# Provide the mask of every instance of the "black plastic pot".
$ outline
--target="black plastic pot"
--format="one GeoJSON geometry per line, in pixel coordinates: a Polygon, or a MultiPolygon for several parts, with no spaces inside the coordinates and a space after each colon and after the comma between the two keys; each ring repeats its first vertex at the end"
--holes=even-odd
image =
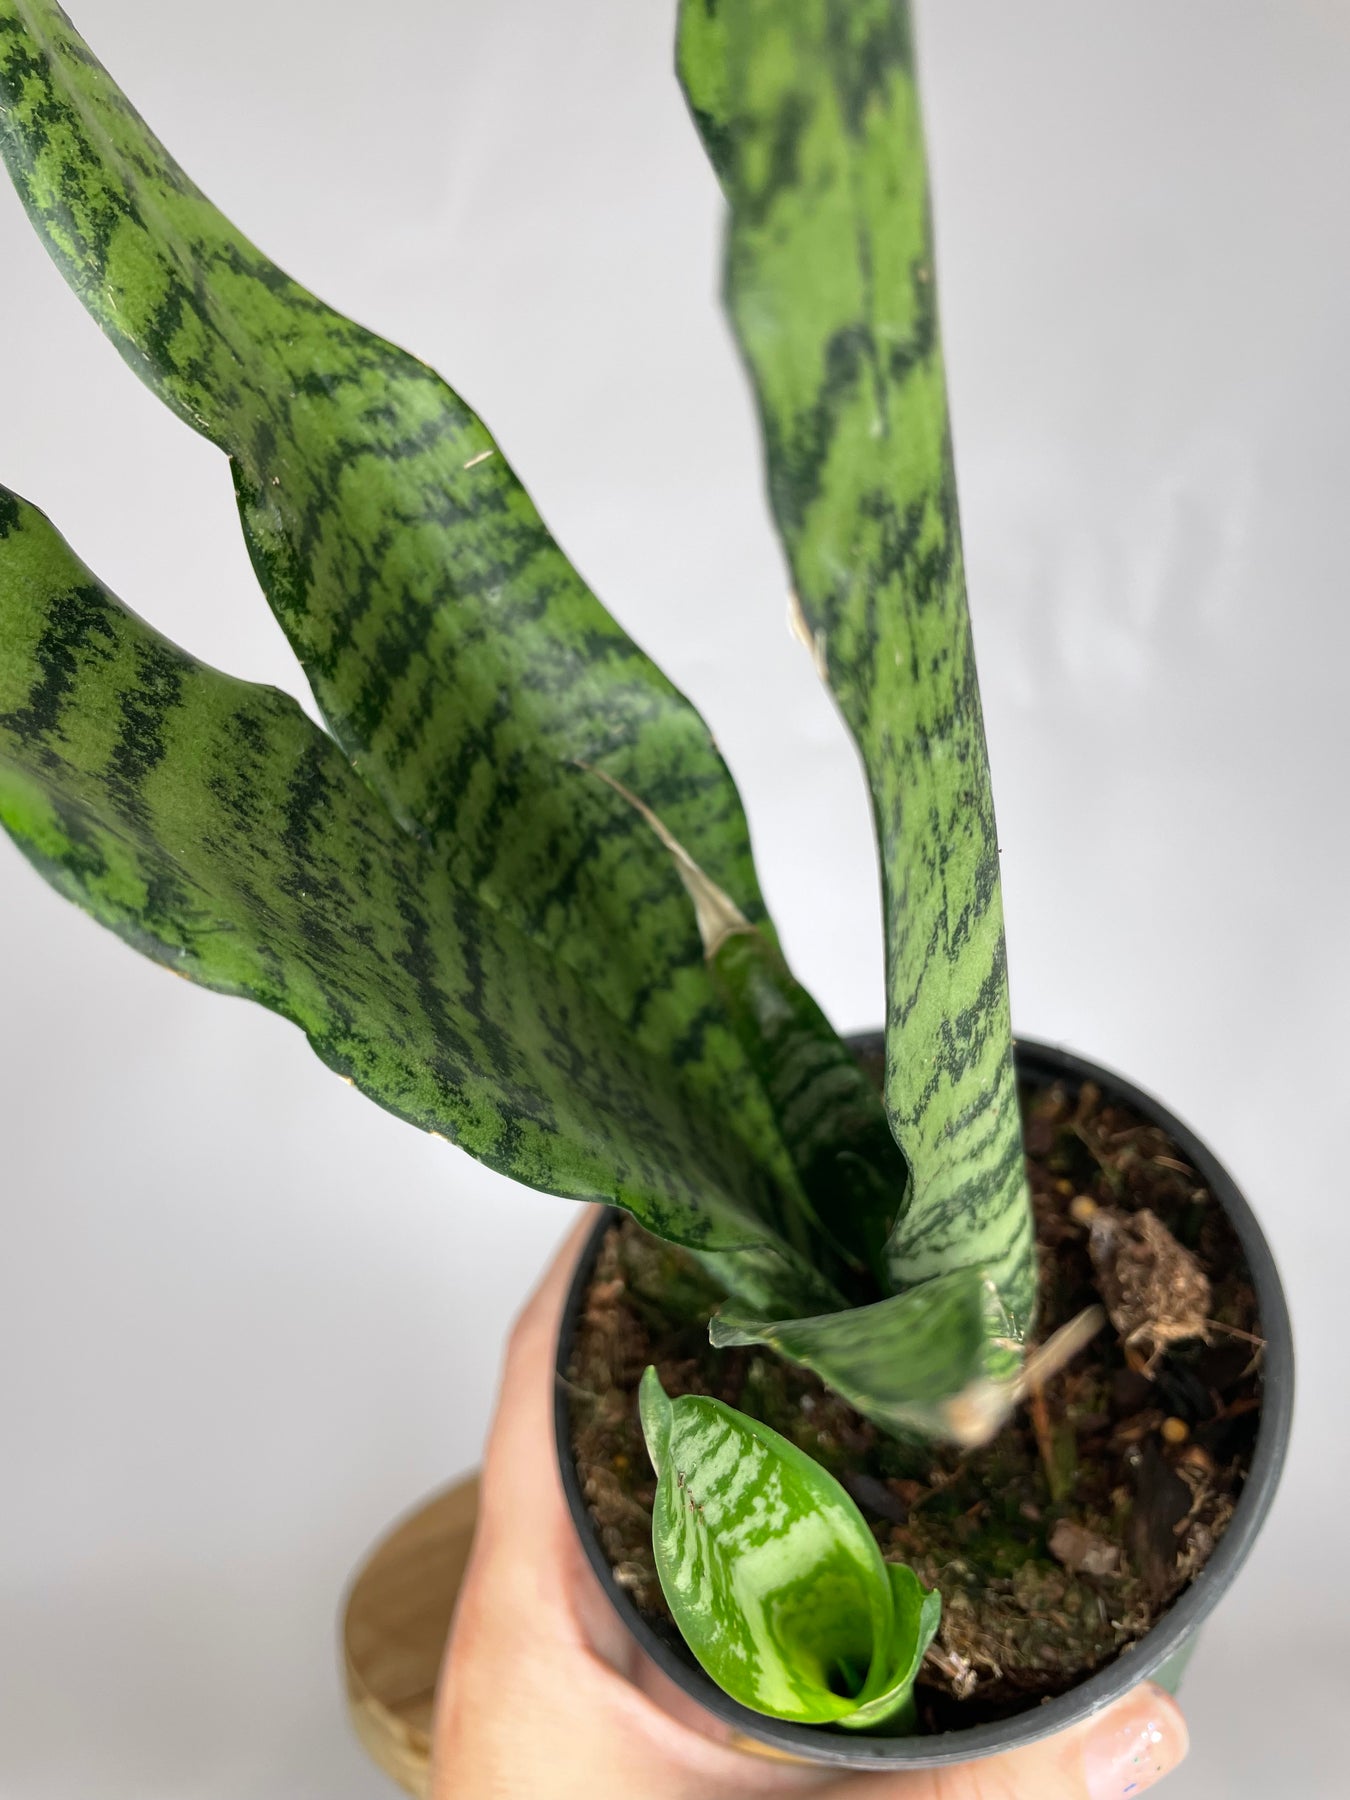
{"type": "MultiPolygon", "coordinates": [[[[1107,1707],[1146,1677],[1174,1688],[1201,1625],[1239,1574],[1269,1510],[1285,1459],[1293,1406],[1293,1344],[1287,1306],[1272,1255],[1255,1217],[1234,1182],[1202,1142],[1160,1104],[1114,1074],[1061,1049],[1019,1039],[1015,1056],[1021,1080],[1039,1086],[1060,1080],[1073,1090],[1088,1080],[1168,1133],[1225,1210],[1241,1243],[1254,1282],[1265,1349],[1260,1417],[1252,1464],[1233,1517],[1208,1563],[1144,1639],[1071,1690],[1008,1719],[929,1736],[862,1737],[831,1729],[778,1721],[753,1712],[728,1697],[702,1670],[682,1642],[664,1637],[640,1614],[628,1594],[615,1580],[587,1510],[571,1449],[565,1384],[556,1382],[556,1434],[564,1490],[585,1553],[616,1610],[646,1654],[706,1710],[733,1727],[742,1747],[805,1762],[864,1770],[924,1768],[965,1762],[1012,1749],[1059,1731],[1107,1707]]],[[[602,1214],[579,1262],[564,1311],[556,1357],[558,1375],[564,1377],[571,1356],[577,1317],[605,1231],[618,1212],[602,1214]]],[[[876,1036],[851,1040],[860,1057],[878,1048],[876,1036]]]]}

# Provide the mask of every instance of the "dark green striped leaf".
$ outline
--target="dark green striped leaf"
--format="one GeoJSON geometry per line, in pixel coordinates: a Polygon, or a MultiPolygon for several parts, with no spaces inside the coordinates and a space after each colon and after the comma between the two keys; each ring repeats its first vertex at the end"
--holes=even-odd
{"type": "Polygon", "coordinates": [[[0,488],[0,821],[47,880],[148,956],[202,985],[255,1000],[299,1024],[322,1059],[400,1117],[450,1138],[491,1166],[547,1192],[622,1204],[658,1234],[692,1246],[734,1279],[745,1255],[744,1298],[784,1290],[834,1306],[839,1298],[762,1225],[764,1175],[734,1136],[717,1130],[674,1068],[638,1043],[567,964],[545,953],[507,913],[495,910],[395,823],[331,740],[287,696],[216,673],[168,643],[105,591],[37,510],[0,488]]]}
{"type": "Polygon", "coordinates": [[[1035,1294],[1031,1224],[1013,1074],[995,822],[966,601],[937,310],[924,147],[907,0],[682,0],[679,63],[692,111],[731,205],[726,274],[729,311],[752,376],[765,438],[771,499],[808,635],[869,771],[884,881],[887,946],[887,1108],[914,1175],[910,1200],[887,1255],[897,1288],[961,1266],[978,1266],[996,1279],[1019,1335],[1029,1329],[1035,1294]]]}
{"type": "Polygon", "coordinates": [[[689,905],[659,845],[572,767],[581,757],[647,796],[748,916],[764,923],[739,796],[702,720],[604,610],[566,559],[484,424],[428,367],[328,307],[284,274],[221,215],[158,142],[52,0],[0,0],[0,146],[36,230],[69,283],[136,373],[185,421],[229,454],[246,540],[263,587],[305,669],[332,733],[403,829],[458,884],[572,969],[639,1047],[681,1064],[687,1087],[770,1175],[765,1206],[800,1245],[805,1233],[789,1202],[795,1183],[761,1091],[711,991],[689,905]]]}
{"type": "Polygon", "coordinates": [[[889,1286],[885,1249],[906,1201],[910,1176],[907,1162],[892,1134],[877,1091],[809,993],[796,981],[777,947],[756,926],[728,933],[708,958],[715,983],[747,1055],[759,1075],[783,1141],[792,1159],[822,1242],[830,1244],[853,1272],[867,1272],[881,1293],[889,1286]]]}
{"type": "Polygon", "coordinates": [[[655,1561],[664,1594],[686,1642],[706,1671],[736,1700],[758,1712],[784,1719],[868,1728],[904,1715],[921,1658],[937,1627],[940,1600],[925,1592],[911,1572],[889,1573],[862,1515],[838,1482],[807,1454],[769,1428],[715,1399],[685,1395],[672,1402],[649,1366],[640,1389],[641,1421],[658,1478],[653,1527],[655,1561]]]}
{"type": "Polygon", "coordinates": [[[776,943],[747,917],[706,873],[653,810],[610,775],[594,770],[644,819],[668,852],[692,902],[711,978],[746,1056],[762,1083],[776,1126],[800,1184],[798,1202],[831,1279],[845,1287],[862,1285],[865,1298],[889,1290],[885,1248],[905,1203],[910,1172],[892,1133],[877,1089],[814,1000],[794,978],[776,943]]]}

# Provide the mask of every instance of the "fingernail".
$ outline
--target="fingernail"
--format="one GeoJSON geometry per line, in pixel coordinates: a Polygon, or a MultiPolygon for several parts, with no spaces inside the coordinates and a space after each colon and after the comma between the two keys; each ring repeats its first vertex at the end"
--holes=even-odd
{"type": "Polygon", "coordinates": [[[1173,1698],[1152,1684],[1146,1684],[1095,1722],[1086,1737],[1084,1747],[1087,1787],[1090,1800],[1134,1800],[1182,1762],[1188,1749],[1188,1732],[1182,1715],[1173,1698]]]}

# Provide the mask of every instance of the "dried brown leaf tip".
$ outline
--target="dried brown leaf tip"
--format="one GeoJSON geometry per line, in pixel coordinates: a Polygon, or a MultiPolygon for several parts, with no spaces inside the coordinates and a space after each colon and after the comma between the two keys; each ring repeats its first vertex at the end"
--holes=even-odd
{"type": "Polygon", "coordinates": [[[788,632],[809,651],[818,678],[825,684],[829,684],[829,671],[826,653],[826,633],[822,630],[813,630],[807,620],[799,598],[794,590],[790,590],[788,598],[788,632]]]}
{"type": "Polygon", "coordinates": [[[1126,1349],[1143,1359],[1136,1366],[1150,1375],[1159,1356],[1174,1342],[1207,1337],[1207,1322],[1211,1307],[1211,1283],[1194,1255],[1182,1246],[1157,1216],[1147,1207],[1131,1213],[1104,1206],[1096,1209],[1090,1224],[1088,1249],[1107,1311],[1126,1349]]]}

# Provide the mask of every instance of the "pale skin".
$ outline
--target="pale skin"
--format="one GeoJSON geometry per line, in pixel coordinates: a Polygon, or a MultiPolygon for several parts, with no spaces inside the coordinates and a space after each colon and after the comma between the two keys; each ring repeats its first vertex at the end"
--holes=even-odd
{"type": "Polygon", "coordinates": [[[1186,1729],[1174,1702],[1155,1688],[1143,1686],[1090,1724],[1005,1756],[934,1772],[839,1775],[763,1759],[730,1746],[719,1723],[686,1698],[637,1648],[613,1612],[580,1549],[562,1494],[552,1443],[553,1348],[567,1281],[593,1216],[588,1208],[546,1272],[512,1331],[483,1468],[479,1523],[442,1672],[433,1753],[432,1800],[743,1800],[811,1795],[817,1800],[1132,1800],[1179,1762],[1186,1748],[1186,1729]]]}

